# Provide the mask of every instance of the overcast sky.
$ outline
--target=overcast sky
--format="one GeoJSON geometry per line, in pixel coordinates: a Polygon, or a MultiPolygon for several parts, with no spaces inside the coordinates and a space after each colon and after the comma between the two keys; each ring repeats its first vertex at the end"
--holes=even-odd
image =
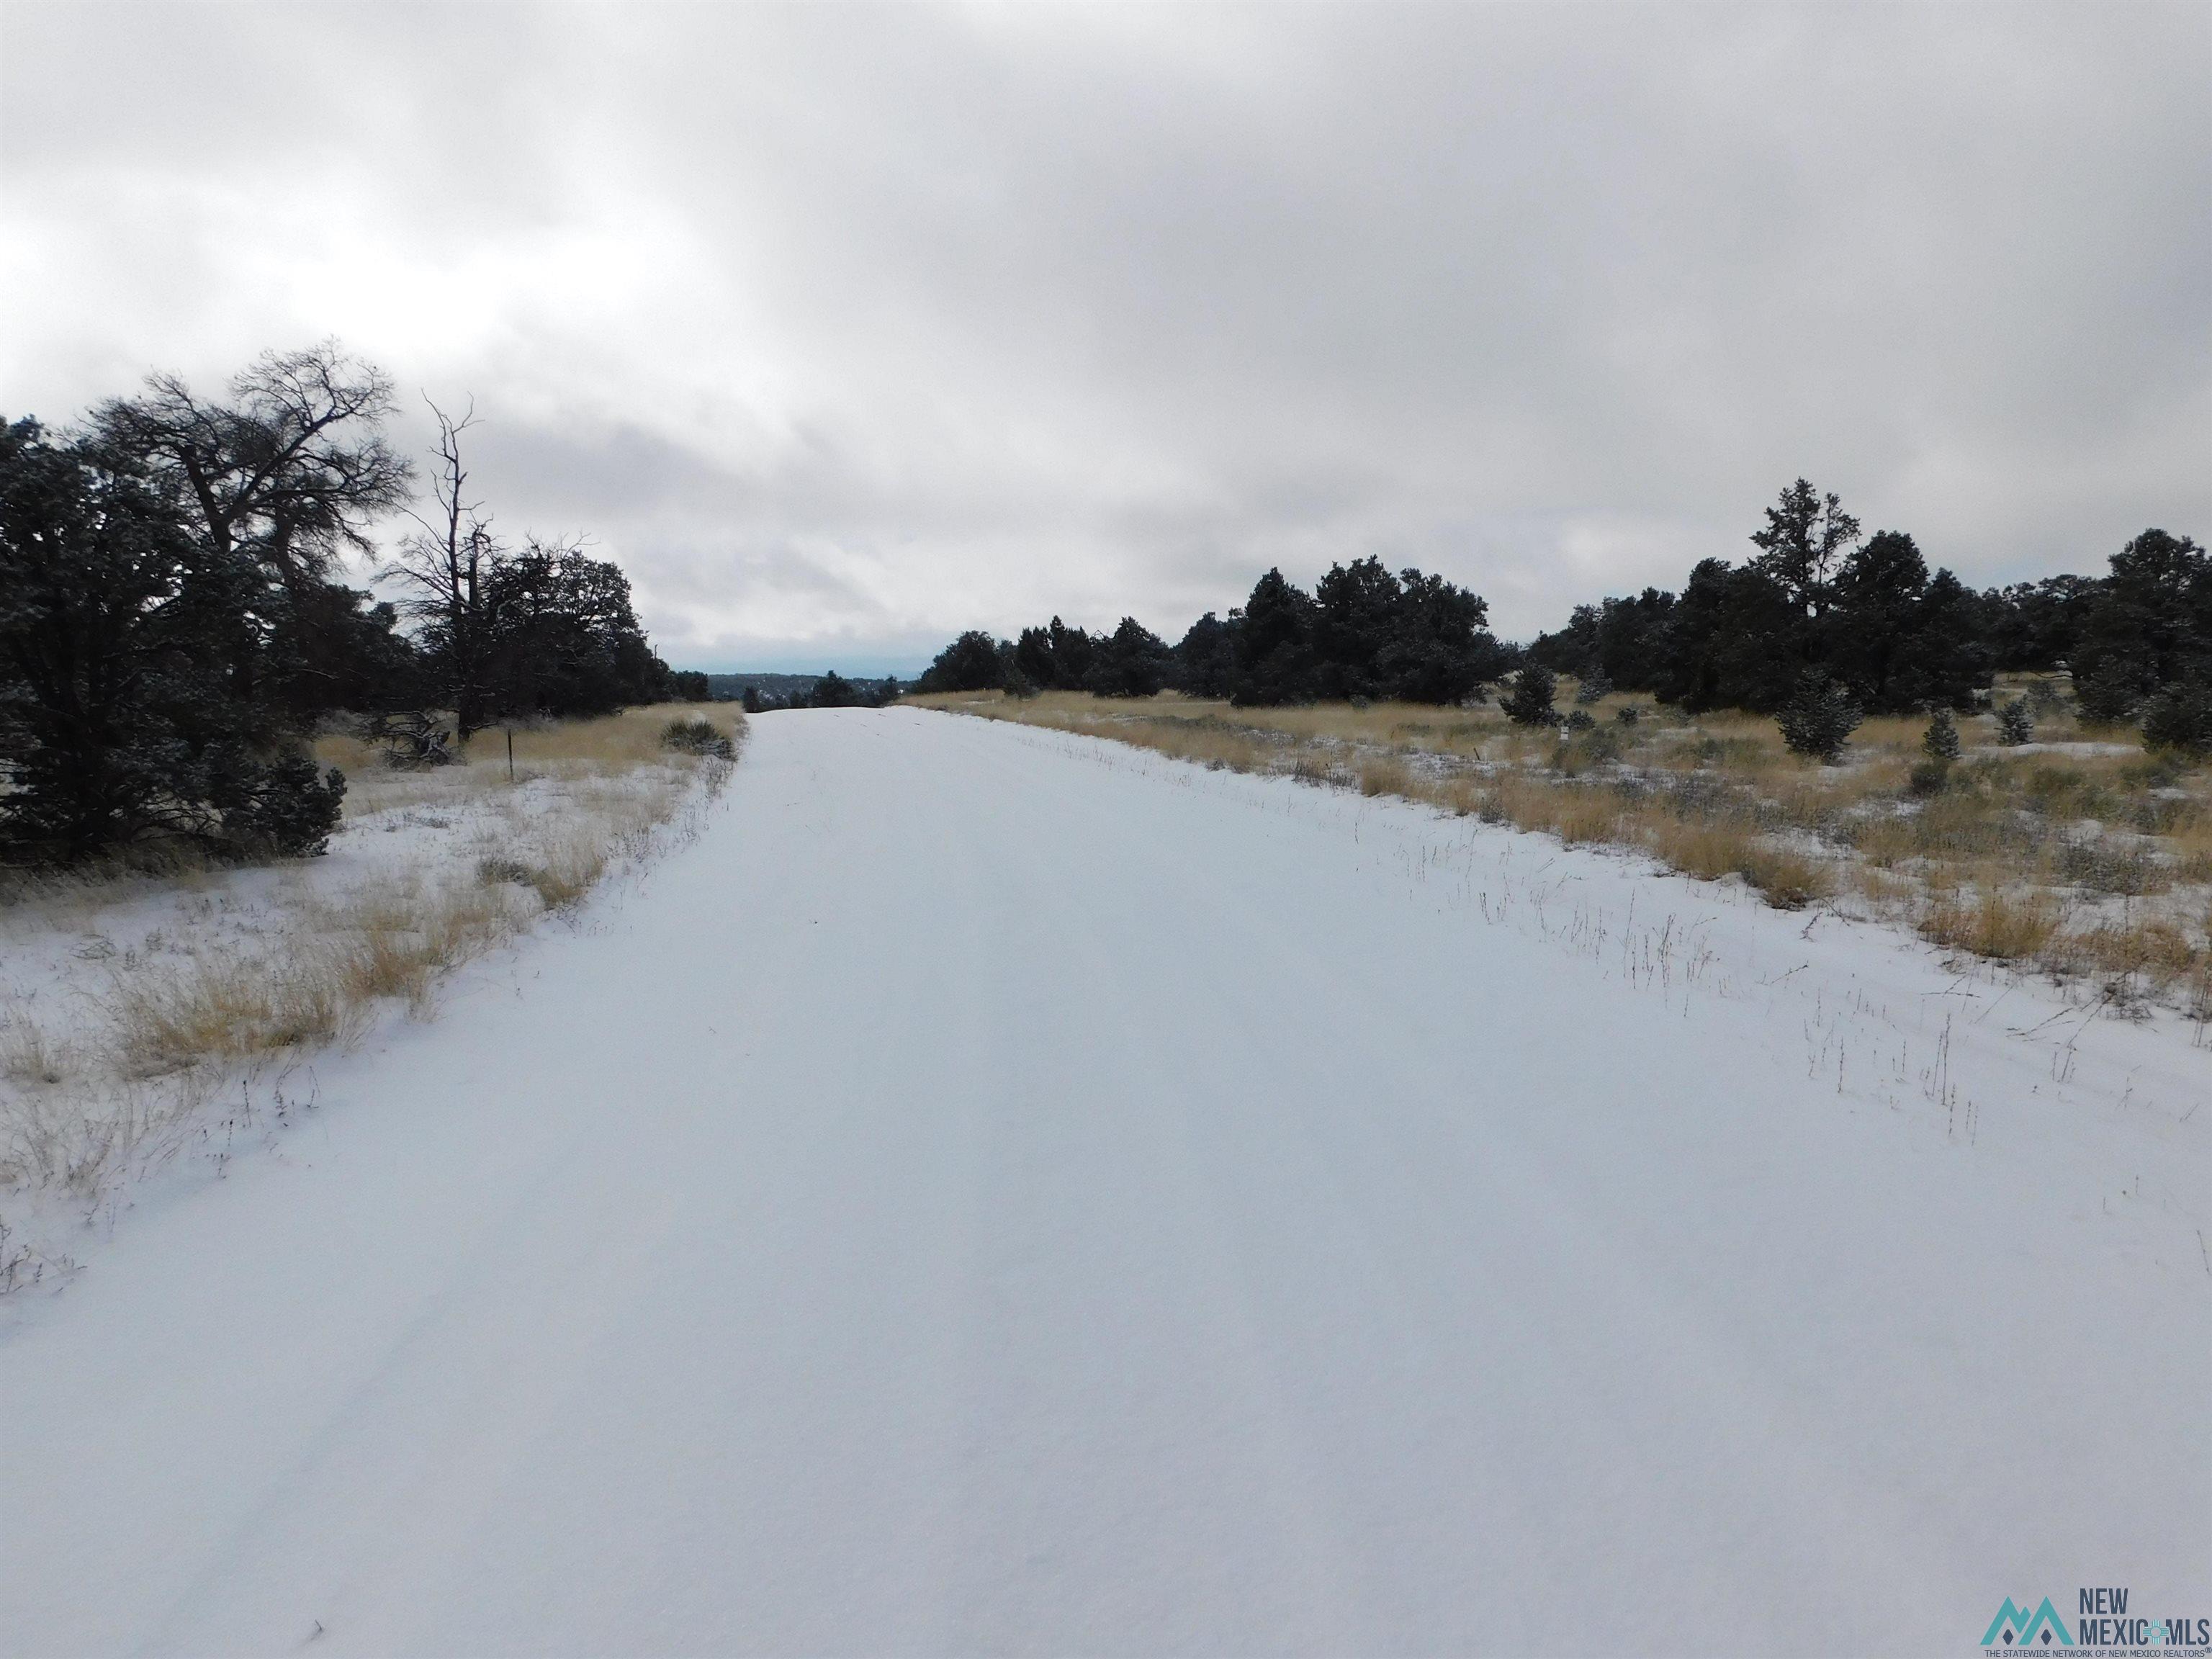
{"type": "Polygon", "coordinates": [[[924,659],[959,628],[1137,617],[1171,637],[1278,562],[1296,580],[1364,553],[1440,570],[1488,596],[1500,631],[1524,638],[1598,593],[1678,584],[1698,556],[1742,557],[1763,505],[1800,472],[1978,583],[2090,568],[2145,525],[2212,533],[2212,6],[853,9],[45,6],[13,0],[0,15],[4,410],[62,421],[160,366],[212,390],[259,349],[336,336],[416,393],[478,407],[477,477],[502,529],[586,534],[630,572],[655,641],[679,667],[859,667],[924,659]]]}

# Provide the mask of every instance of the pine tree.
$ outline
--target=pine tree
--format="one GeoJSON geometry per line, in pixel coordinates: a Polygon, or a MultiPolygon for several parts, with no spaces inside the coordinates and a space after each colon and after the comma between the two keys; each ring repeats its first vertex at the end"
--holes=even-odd
{"type": "Polygon", "coordinates": [[[1778,722],[1786,746],[1793,752],[1832,763],[1838,759],[1850,735],[1862,721],[1861,712],[1845,688],[1820,671],[1809,671],[1801,678],[1796,695],[1779,713],[1778,722]]]}
{"type": "Polygon", "coordinates": [[[1524,664],[1517,674],[1510,694],[1500,703],[1501,710],[1516,724],[1530,726],[1555,724],[1558,719],[1553,705],[1556,681],[1551,669],[1533,662],[1524,664]]]}
{"type": "Polygon", "coordinates": [[[1930,760],[1942,763],[1948,763],[1958,760],[1961,751],[1960,739],[1955,720],[1950,710],[1938,708],[1935,712],[1922,741],[1923,750],[1930,760]]]}
{"type": "Polygon", "coordinates": [[[2212,757],[2212,678],[2192,677],[2175,684],[2151,702],[2144,712],[2143,732],[2146,746],[2156,750],[2167,750],[2194,757],[2212,757]]]}

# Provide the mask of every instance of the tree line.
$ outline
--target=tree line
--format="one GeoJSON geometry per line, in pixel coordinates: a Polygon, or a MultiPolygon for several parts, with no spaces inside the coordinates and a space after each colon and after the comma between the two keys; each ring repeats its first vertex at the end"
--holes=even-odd
{"type": "Polygon", "coordinates": [[[1164,689],[1252,706],[1366,697],[1445,705],[1480,701],[1511,678],[1507,712],[1534,725],[1553,719],[1553,677],[1572,674],[1588,691],[1640,691],[1692,713],[1729,708],[1777,715],[1809,736],[1808,752],[1831,752],[1862,714],[1972,709],[1986,696],[1998,671],[2068,673],[2084,717],[2111,723],[2140,717],[2152,743],[2212,753],[2212,556],[2191,538],[2148,529],[2112,556],[2105,576],[2064,575],[1977,592],[1946,568],[1932,570],[1911,535],[1887,530],[1866,537],[1837,496],[1799,478],[1784,490],[1750,538],[1755,553],[1740,564],[1710,557],[1694,566],[1679,593],[1657,588],[1576,607],[1566,625],[1518,647],[1494,638],[1482,598],[1413,568],[1393,574],[1374,557],[1332,566],[1310,595],[1271,569],[1225,619],[1208,612],[1173,647],[1130,617],[1106,635],[1053,622],[1003,642],[977,630],[962,635],[933,664],[918,690],[1079,689],[1106,696],[1150,696],[1164,689]]]}
{"type": "Polygon", "coordinates": [[[470,491],[462,442],[474,419],[437,413],[439,441],[428,507],[416,507],[416,469],[386,437],[395,400],[387,376],[330,344],[263,356],[210,398],[170,375],[150,376],[141,396],[107,399],[66,431],[24,417],[0,424],[0,857],[16,862],[80,862],[151,838],[183,837],[225,855],[319,852],[337,820],[343,776],[316,768],[304,739],[339,712],[372,717],[400,749],[428,760],[495,722],[594,714],[705,690],[703,676],[675,675],[649,646],[621,570],[575,543],[505,538],[470,491]],[[339,580],[349,556],[377,556],[372,526],[403,512],[411,525],[381,572],[401,597],[386,600],[339,580]]]}
{"type": "MultiPolygon", "coordinates": [[[[898,700],[902,689],[896,675],[878,679],[845,678],[832,669],[809,683],[796,684],[781,691],[754,684],[745,685],[740,695],[741,705],[748,714],[782,710],[813,708],[884,708],[898,700]]],[[[806,677],[789,677],[804,681],[806,677]]]]}
{"type": "Polygon", "coordinates": [[[1260,579],[1245,604],[1224,618],[1208,611],[1172,647],[1129,617],[1110,633],[1090,634],[1056,617],[1006,642],[974,630],[955,640],[916,684],[921,691],[1005,689],[1018,695],[1042,690],[1080,690],[1107,696],[1149,698],[1166,688],[1250,707],[1365,697],[1447,704],[1477,696],[1513,665],[1513,653],[1490,633],[1485,600],[1445,580],[1411,568],[1395,573],[1372,557],[1331,567],[1310,595],[1273,568],[1260,579]]]}

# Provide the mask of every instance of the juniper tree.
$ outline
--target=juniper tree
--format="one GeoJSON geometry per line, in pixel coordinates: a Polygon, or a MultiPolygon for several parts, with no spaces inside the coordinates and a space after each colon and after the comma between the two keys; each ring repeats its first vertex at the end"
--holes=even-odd
{"type": "Polygon", "coordinates": [[[171,477],[94,438],[54,445],[33,420],[0,428],[0,765],[10,786],[0,798],[0,834],[13,855],[42,861],[77,862],[153,834],[189,838],[224,854],[319,852],[337,817],[344,782],[334,769],[325,776],[301,752],[281,710],[254,695],[264,680],[256,616],[267,599],[267,570],[245,549],[200,534],[171,477]]]}
{"type": "Polygon", "coordinates": [[[392,411],[391,382],[381,372],[327,342],[303,350],[266,353],[230,381],[223,398],[204,398],[173,374],[153,374],[138,398],[109,400],[93,412],[93,431],[103,451],[172,495],[185,528],[218,563],[240,558],[258,567],[265,580],[245,599],[257,647],[229,665],[241,691],[262,698],[261,676],[275,675],[292,713],[302,716],[374,695],[383,679],[406,671],[406,645],[365,594],[336,585],[331,576],[347,555],[372,552],[371,524],[406,501],[412,469],[387,443],[383,425],[392,411]]]}

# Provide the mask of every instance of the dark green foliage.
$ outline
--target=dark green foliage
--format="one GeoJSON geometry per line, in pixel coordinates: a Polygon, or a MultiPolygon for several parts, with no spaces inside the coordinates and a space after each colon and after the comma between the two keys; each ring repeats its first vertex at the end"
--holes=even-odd
{"type": "Polygon", "coordinates": [[[814,708],[883,708],[896,701],[902,691],[896,676],[877,680],[848,678],[831,670],[818,677],[775,675],[762,677],[774,683],[764,686],[739,675],[729,678],[744,681],[738,695],[747,714],[814,708]]]}
{"type": "Polygon", "coordinates": [[[1572,675],[1586,680],[1594,673],[1602,672],[1601,607],[1587,604],[1576,605],[1565,629],[1540,635],[1525,648],[1524,656],[1551,669],[1557,675],[1572,675]]]}
{"type": "Polygon", "coordinates": [[[1003,678],[1008,690],[1017,690],[1018,684],[1036,690],[1085,689],[1090,684],[1097,651],[1103,643],[1079,628],[1070,628],[1056,615],[1046,627],[1024,629],[1011,647],[1002,645],[998,647],[1008,666],[1003,678]]]}
{"type": "Polygon", "coordinates": [[[1237,629],[1209,611],[1194,623],[1174,649],[1175,666],[1173,684],[1176,688],[1194,697],[1218,698],[1229,696],[1236,669],[1237,629]]]}
{"type": "Polygon", "coordinates": [[[254,678],[247,691],[299,721],[334,708],[388,708],[416,692],[410,645],[394,632],[392,610],[328,580],[334,562],[348,552],[369,552],[368,523],[405,501],[412,469],[386,444],[381,424],[392,408],[390,380],[328,342],[301,351],[266,353],[233,380],[222,402],[203,401],[174,376],[152,375],[142,397],[109,401],[94,411],[93,437],[115,462],[140,472],[173,500],[210,559],[256,569],[262,580],[242,602],[258,641],[251,661],[232,664],[254,678]]]}
{"type": "Polygon", "coordinates": [[[674,699],[684,702],[703,702],[714,700],[708,676],[702,672],[689,671],[674,671],[669,675],[670,693],[674,699]]]}
{"type": "Polygon", "coordinates": [[[1568,732],[1577,734],[1590,732],[1596,726],[1595,719],[1587,709],[1578,707],[1567,713],[1564,723],[1568,732]]]}
{"type": "Polygon", "coordinates": [[[343,784],[295,752],[280,709],[255,694],[267,682],[254,611],[267,586],[262,568],[234,544],[225,548],[197,533],[166,480],[95,442],[52,445],[34,422],[21,421],[0,431],[0,758],[12,787],[0,800],[0,836],[12,857],[76,862],[156,833],[185,836],[226,853],[319,851],[336,818],[343,784]]]}
{"type": "Polygon", "coordinates": [[[1933,762],[1947,763],[1957,760],[1961,753],[1960,738],[1954,718],[1949,709],[1939,708],[1935,713],[1923,738],[1922,745],[1924,753],[1933,762]]]}
{"type": "Polygon", "coordinates": [[[2031,742],[2033,737],[2034,721],[2025,699],[2014,699],[2005,703],[1996,710],[1996,717],[1999,742],[2006,746],[2019,746],[2031,742]]]}
{"type": "Polygon", "coordinates": [[[1316,606],[1311,598],[1284,578],[1279,569],[1272,568],[1259,579],[1242,611],[1232,612],[1231,621],[1236,630],[1235,667],[1231,686],[1231,701],[1240,706],[1273,706],[1311,701],[1315,696],[1311,639],[1316,606]]]}
{"type": "Polygon", "coordinates": [[[1808,649],[1824,648],[1830,670],[1848,684],[1859,705],[1872,713],[1902,713],[1922,706],[1964,707],[1978,687],[1989,684],[1990,653],[1977,641],[1977,601],[1948,570],[1929,577],[1919,550],[1910,536],[1884,531],[1852,552],[1839,570],[1820,631],[1826,639],[1808,642],[1808,649]]]}
{"type": "Polygon", "coordinates": [[[2137,677],[2125,661],[2115,659],[2104,663],[2096,672],[2075,675],[2076,705],[2081,719],[2097,724],[2117,724],[2132,719],[2146,699],[2137,677]]]}
{"type": "Polygon", "coordinates": [[[1628,704],[1618,708],[1615,712],[1616,721],[1625,726],[1633,726],[1639,723],[1642,711],[1635,705],[1628,704]]]}
{"type": "Polygon", "coordinates": [[[1761,550],[1753,565],[1802,616],[1816,617],[1825,612],[1832,600],[1831,574],[1858,538],[1859,521],[1843,511],[1837,495],[1820,493],[1802,477],[1783,491],[1776,507],[1765,509],[1768,525],[1750,538],[1761,550]]]}
{"type": "Polygon", "coordinates": [[[1556,680],[1552,670],[1540,663],[1528,662],[1517,672],[1510,693],[1500,703],[1501,711],[1515,724],[1530,726],[1554,724],[1558,719],[1553,705],[1556,680]]]}
{"type": "Polygon", "coordinates": [[[2051,671],[2074,657],[2085,618],[2100,586],[2097,579],[2064,574],[2032,584],[2021,583],[1983,595],[1983,634],[1998,672],[2051,671]]]}
{"type": "Polygon", "coordinates": [[[1098,642],[1092,654],[1085,684],[1091,692],[1106,696],[1145,698],[1156,696],[1167,683],[1175,665],[1172,654],[1166,643],[1132,618],[1125,616],[1113,634],[1098,642]]]}
{"type": "Polygon", "coordinates": [[[293,720],[304,724],[333,711],[373,714],[422,707],[432,696],[429,666],[413,641],[398,630],[398,607],[368,592],[332,582],[316,580],[300,583],[279,597],[267,643],[269,695],[293,720]]]}
{"type": "Polygon", "coordinates": [[[1541,636],[1528,648],[1529,656],[1558,673],[1575,675],[1587,684],[1648,690],[1655,683],[1668,646],[1675,595],[1649,587],[1637,598],[1608,598],[1597,605],[1577,605],[1565,630],[1541,636]]]}
{"type": "MultiPolygon", "coordinates": [[[[2102,580],[2068,575],[1978,595],[1946,568],[1931,571],[1911,537],[1887,530],[1865,539],[1838,498],[1799,478],[1766,510],[1748,562],[1701,560],[1678,595],[1656,588],[1576,608],[1566,626],[1517,653],[1491,637],[1481,599],[1417,569],[1392,573],[1372,556],[1332,567],[1310,596],[1270,569],[1239,611],[1200,617],[1170,653],[1164,683],[1198,696],[1224,696],[1240,706],[1393,699],[1442,704],[1477,701],[1515,665],[1579,678],[1578,702],[1594,702],[1613,689],[1644,692],[1693,713],[1729,707],[1791,716],[1811,736],[1849,708],[1856,715],[1972,708],[2001,669],[2071,667],[2085,720],[2123,720],[2186,676],[2212,678],[2212,561],[2193,542],[2151,530],[2128,544],[2102,580]],[[1823,688],[1810,708],[1806,686],[1823,688]]],[[[985,635],[957,668],[962,641],[939,659],[931,689],[978,689],[1001,683],[1093,689],[1114,683],[1142,696],[1152,675],[1094,674],[1093,659],[1110,643],[1054,620],[1000,647],[985,635]]],[[[1538,725],[1558,718],[1529,674],[1506,706],[1538,725]]]]}
{"type": "Polygon", "coordinates": [[[2199,758],[2212,755],[2212,676],[2199,675],[2183,678],[2165,690],[2145,708],[2143,717],[2143,738],[2148,747],[2199,758]]]}
{"type": "Polygon", "coordinates": [[[926,692],[956,692],[999,689],[1005,677],[999,645],[989,634],[976,629],[963,633],[938,656],[919,681],[919,689],[926,692]]]}
{"type": "Polygon", "coordinates": [[[2080,635],[2070,662],[2079,706],[2085,717],[2103,721],[2124,720],[2166,690],[2192,678],[2212,675],[2212,556],[2193,541],[2151,528],[2112,556],[2110,574],[2083,605],[2080,635]]]}
{"type": "Polygon", "coordinates": [[[0,459],[0,836],[10,857],[76,862],[155,836],[188,837],[225,855],[319,852],[338,817],[344,781],[307,758],[299,738],[312,721],[343,708],[371,716],[374,732],[422,763],[443,752],[444,705],[462,737],[490,718],[532,714],[590,714],[669,695],[672,678],[639,629],[623,574],[572,549],[505,550],[463,500],[457,423],[441,419],[444,534],[425,521],[395,568],[413,580],[416,637],[398,631],[401,610],[331,579],[337,560],[371,549],[370,522],[405,501],[411,471],[384,441],[392,388],[381,374],[328,345],[263,357],[233,382],[223,402],[203,402],[173,377],[153,376],[143,396],[101,404],[86,436],[56,445],[31,421],[7,427],[0,459]]]}
{"type": "Polygon", "coordinates": [[[1024,674],[1014,657],[1014,650],[1011,642],[1000,642],[999,648],[1000,659],[1000,689],[1009,696],[1022,700],[1033,699],[1042,690],[1024,674]]]}
{"type": "Polygon", "coordinates": [[[1054,684],[1055,665],[1048,632],[1046,629],[1032,627],[1023,629],[1013,647],[1013,666],[1025,680],[1035,685],[1049,686],[1054,684]]]}
{"type": "Polygon", "coordinates": [[[852,682],[830,669],[818,681],[809,701],[811,707],[821,708],[837,708],[867,706],[864,694],[852,682]]]}
{"type": "Polygon", "coordinates": [[[313,758],[301,752],[279,753],[263,760],[241,751],[212,756],[207,770],[209,802],[220,814],[224,838],[235,851],[295,856],[322,854],[340,817],[345,787],[343,775],[336,767],[319,773],[313,758]]]}
{"type": "MultiPolygon", "coordinates": [[[[477,619],[480,725],[501,720],[599,716],[629,705],[668,700],[672,690],[671,670],[653,651],[634,612],[628,579],[613,563],[592,559],[574,547],[547,546],[533,541],[514,554],[495,547],[487,556],[479,580],[480,602],[477,619]]],[[[434,664],[442,661],[444,616],[433,613],[427,630],[434,664]]]]}
{"type": "Polygon", "coordinates": [[[1802,676],[1796,693],[1779,712],[1778,723],[1785,744],[1793,752],[1832,763],[1838,759],[1851,732],[1862,722],[1862,714],[1845,686],[1818,670],[1809,670],[1802,676]]]}
{"type": "Polygon", "coordinates": [[[1759,555],[1742,567],[1709,558],[1695,566],[1680,597],[1659,590],[1577,608],[1565,629],[1540,637],[1528,654],[1544,665],[1623,689],[1648,691],[1694,712],[1730,707],[1771,713],[1791,700],[1808,669],[1842,681],[1862,709],[1896,714],[1929,706],[1966,708],[1990,679],[1997,655],[1985,636],[1994,605],[1971,592],[1947,569],[1931,574],[1911,537],[1887,531],[1858,544],[1857,524],[1834,497],[1799,479],[1766,512],[1767,526],[1751,538],[1759,555]]]}
{"type": "Polygon", "coordinates": [[[402,609],[415,620],[431,696],[453,712],[460,740],[493,722],[540,716],[602,715],[629,704],[665,701],[672,694],[672,671],[653,651],[634,613],[628,580],[615,564],[587,557],[578,545],[527,540],[519,551],[497,537],[469,495],[461,441],[474,418],[453,419],[433,405],[438,425],[435,511],[404,538],[386,575],[405,580],[412,592],[402,609]]]}
{"type": "Polygon", "coordinates": [[[1806,620],[1784,589],[1756,567],[1733,568],[1719,559],[1707,559],[1695,567],[1670,617],[1669,647],[1662,655],[1650,687],[1662,701],[1680,704],[1694,713],[1717,707],[1739,707],[1766,712],[1787,700],[1807,657],[1806,620]]]}
{"type": "MultiPolygon", "coordinates": [[[[1261,578],[1244,606],[1220,627],[1234,639],[1226,678],[1232,702],[1249,706],[1352,698],[1448,704],[1471,700],[1503,672],[1506,653],[1487,630],[1485,601],[1442,578],[1409,568],[1394,574],[1372,557],[1332,567],[1310,597],[1273,569],[1261,578]]],[[[1206,643],[1218,662],[1222,654],[1218,636],[1206,643]]]]}

